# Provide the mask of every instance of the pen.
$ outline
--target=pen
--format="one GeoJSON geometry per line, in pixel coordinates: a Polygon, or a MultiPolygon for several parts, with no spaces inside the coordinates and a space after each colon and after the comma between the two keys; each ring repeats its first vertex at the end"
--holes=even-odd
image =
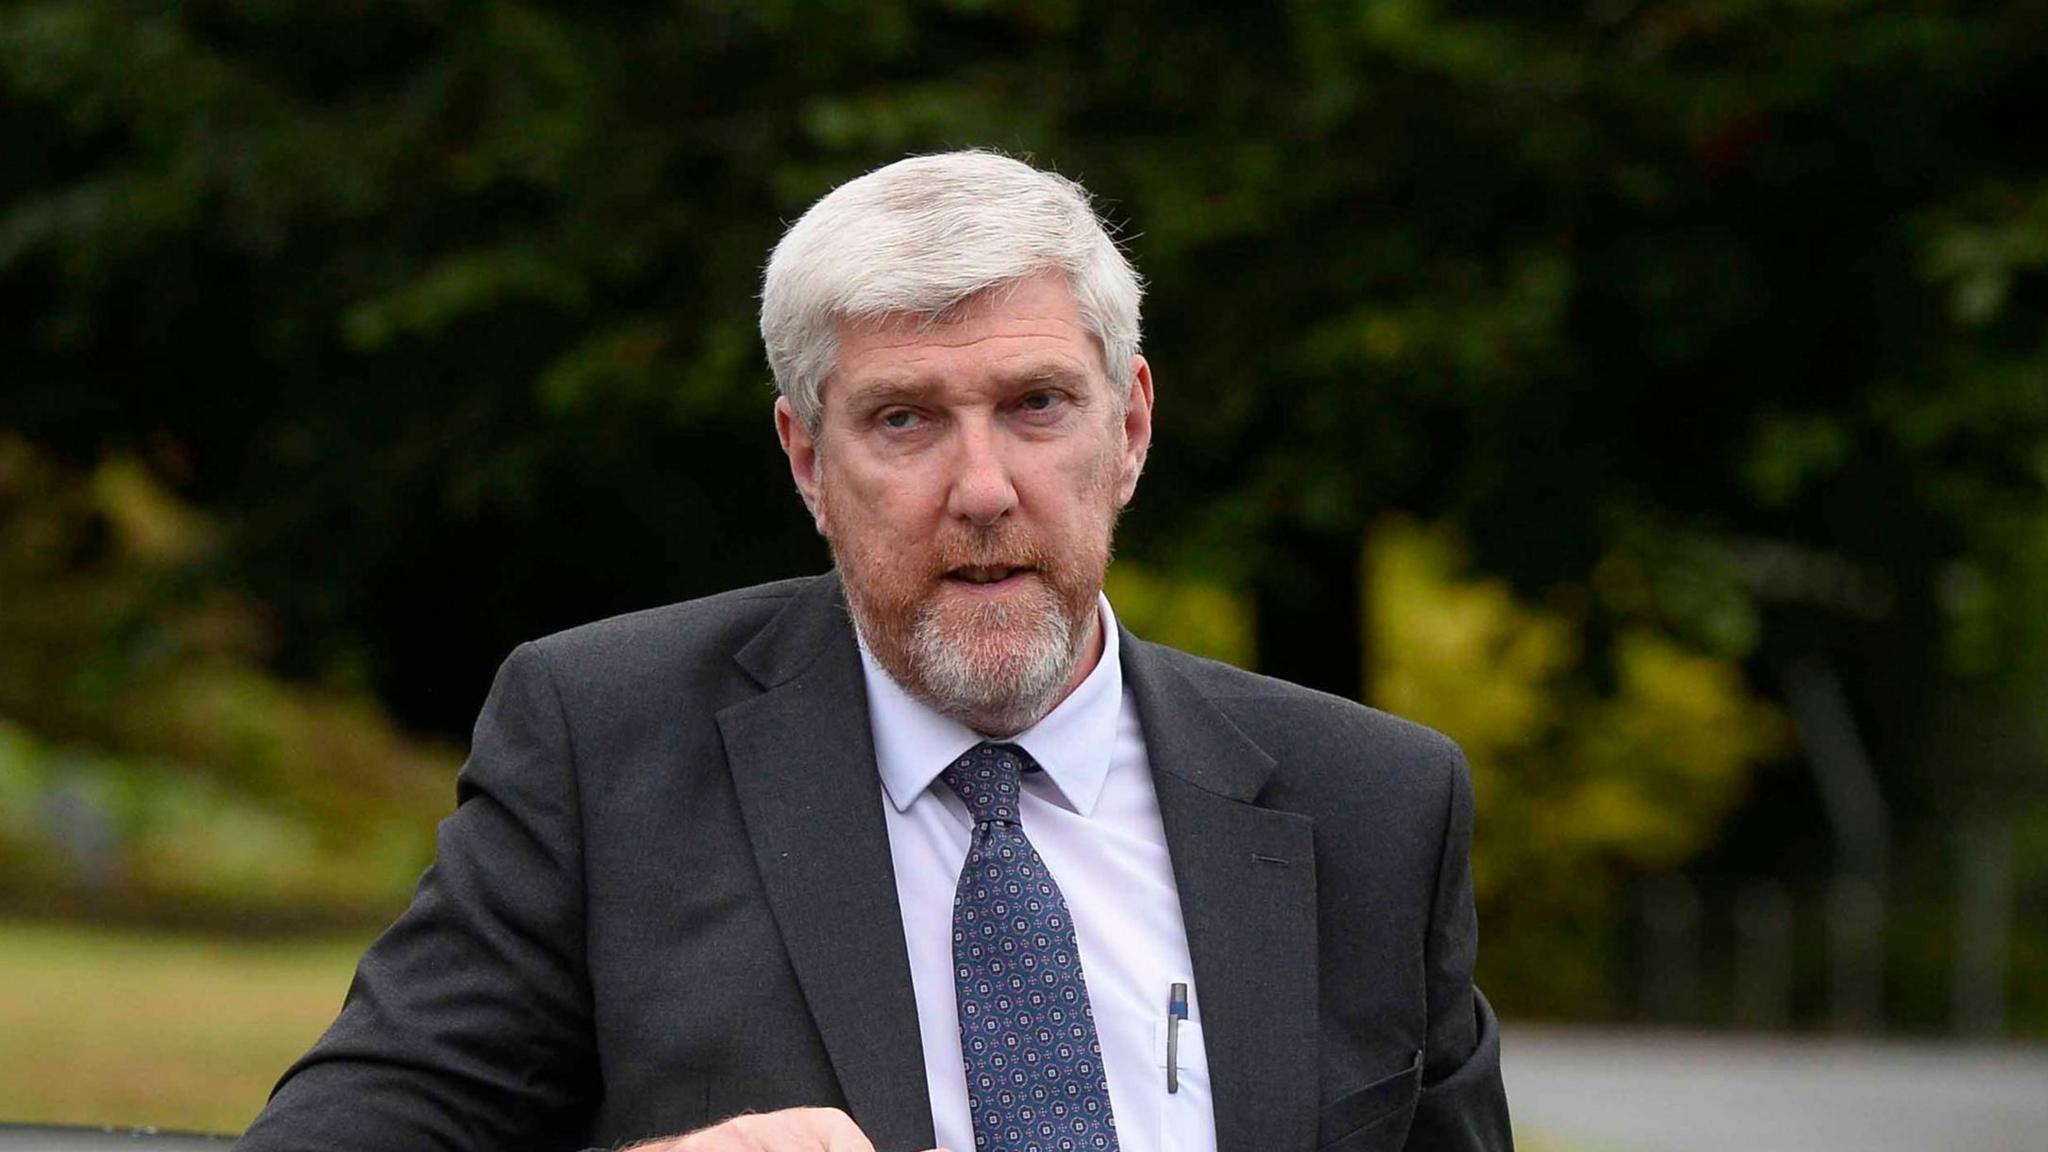
{"type": "Polygon", "coordinates": [[[1170,987],[1166,1042],[1167,1089],[1170,1094],[1178,1092],[1177,1050],[1178,1046],[1178,1025],[1187,1019],[1187,984],[1174,982],[1170,987]]]}

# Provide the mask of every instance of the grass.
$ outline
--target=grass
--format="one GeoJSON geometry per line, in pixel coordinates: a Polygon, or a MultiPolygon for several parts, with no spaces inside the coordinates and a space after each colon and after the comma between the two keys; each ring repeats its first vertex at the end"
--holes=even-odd
{"type": "Polygon", "coordinates": [[[135,1125],[237,1133],[255,1116],[279,1074],[314,1041],[337,1010],[365,939],[282,942],[226,941],[76,927],[0,922],[0,1122],[135,1125]]]}

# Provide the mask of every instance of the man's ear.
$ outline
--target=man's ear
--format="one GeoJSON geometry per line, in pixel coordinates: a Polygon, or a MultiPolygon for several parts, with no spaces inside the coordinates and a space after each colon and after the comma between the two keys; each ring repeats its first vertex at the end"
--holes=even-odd
{"type": "Polygon", "coordinates": [[[774,418],[778,440],[789,461],[792,477],[818,531],[823,535],[826,530],[817,474],[817,448],[815,439],[796,414],[787,397],[778,397],[774,406],[774,418]]]}
{"type": "Polygon", "coordinates": [[[1141,356],[1133,355],[1131,363],[1133,381],[1125,407],[1122,429],[1124,438],[1123,465],[1118,497],[1120,506],[1128,504],[1133,497],[1149,451],[1153,428],[1154,386],[1148,362],[1141,356]]]}

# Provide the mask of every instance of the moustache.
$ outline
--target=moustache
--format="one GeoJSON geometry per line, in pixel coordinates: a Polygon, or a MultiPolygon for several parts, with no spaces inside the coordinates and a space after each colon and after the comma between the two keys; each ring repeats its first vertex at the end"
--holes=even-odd
{"type": "Polygon", "coordinates": [[[954,535],[938,542],[932,557],[932,579],[941,579],[958,570],[969,568],[1003,568],[1047,571],[1056,567],[1053,556],[1040,542],[1023,532],[994,528],[976,532],[971,535],[954,535]]]}

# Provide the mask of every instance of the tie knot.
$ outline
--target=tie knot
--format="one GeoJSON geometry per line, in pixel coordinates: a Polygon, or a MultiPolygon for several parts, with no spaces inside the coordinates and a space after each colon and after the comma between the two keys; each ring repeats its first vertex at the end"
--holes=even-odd
{"type": "Polygon", "coordinates": [[[1018,804],[1021,774],[1036,766],[1027,753],[1017,745],[983,742],[963,753],[941,773],[941,778],[964,802],[978,825],[989,821],[1019,825],[1018,804]]]}

